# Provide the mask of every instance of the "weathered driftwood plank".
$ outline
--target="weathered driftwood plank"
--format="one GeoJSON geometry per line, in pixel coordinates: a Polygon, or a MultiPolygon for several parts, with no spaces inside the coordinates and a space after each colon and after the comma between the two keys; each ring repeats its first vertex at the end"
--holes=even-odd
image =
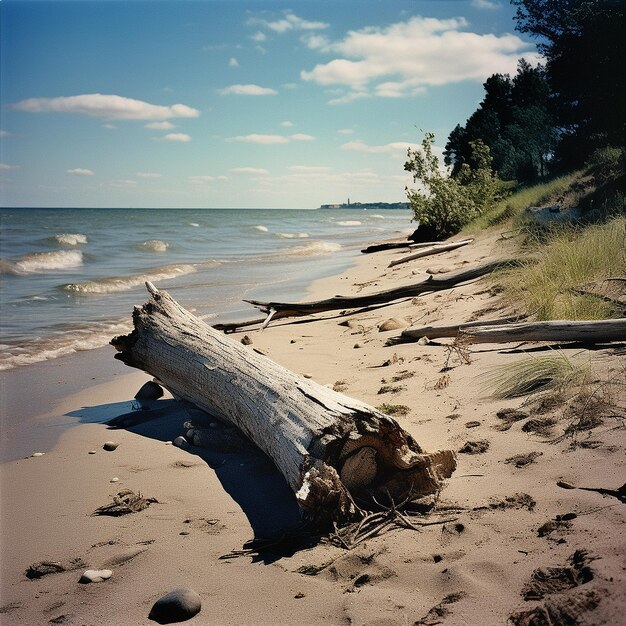
{"type": "Polygon", "coordinates": [[[427,256],[453,250],[471,243],[474,240],[470,238],[465,240],[443,244],[439,244],[421,249],[418,251],[394,260],[389,263],[388,267],[393,267],[407,262],[413,260],[427,256]]]}
{"type": "Polygon", "coordinates": [[[370,244],[365,248],[360,251],[366,254],[393,249],[404,248],[410,248],[410,243],[409,239],[401,242],[392,241],[394,242],[385,242],[370,244]]]}
{"type": "MultiPolygon", "coordinates": [[[[272,459],[294,492],[301,507],[312,519],[343,522],[355,517],[359,513],[354,501],[366,507],[387,492],[397,501],[411,494],[416,497],[437,492],[455,469],[454,453],[449,451],[427,454],[395,420],[372,407],[300,376],[228,338],[191,314],[164,292],[147,283],[152,298],[133,312],[134,330],[128,335],[114,338],[111,343],[119,352],[116,357],[128,365],[144,370],[157,378],[176,397],[190,402],[219,419],[234,425],[272,459]]],[[[193,442],[202,440],[202,431],[195,432],[188,433],[193,442]]]]}
{"type": "MultiPolygon", "coordinates": [[[[290,317],[304,316],[327,311],[357,308],[363,308],[388,303],[405,298],[413,297],[426,293],[449,289],[489,274],[499,269],[520,265],[523,261],[510,259],[492,262],[440,278],[431,275],[419,282],[370,294],[355,296],[337,296],[322,300],[299,303],[245,300],[268,315],[274,310],[272,317],[275,320],[290,317]]],[[[252,325],[258,321],[254,320],[249,322],[239,322],[216,324],[212,327],[226,332],[235,330],[240,327],[252,325]]]]}
{"type": "Polygon", "coordinates": [[[386,345],[396,345],[402,343],[416,342],[420,339],[424,337],[431,339],[451,337],[456,337],[462,331],[475,327],[479,327],[502,325],[513,322],[520,322],[525,316],[516,315],[502,318],[487,320],[480,320],[453,325],[437,326],[426,326],[418,328],[414,328],[410,327],[402,331],[401,335],[396,337],[392,337],[387,340],[386,345]]]}
{"type": "Polygon", "coordinates": [[[471,343],[498,343],[528,341],[573,341],[593,343],[599,343],[626,340],[626,318],[605,320],[581,321],[564,320],[520,323],[514,323],[501,326],[479,326],[461,330],[460,337],[471,343]]]}

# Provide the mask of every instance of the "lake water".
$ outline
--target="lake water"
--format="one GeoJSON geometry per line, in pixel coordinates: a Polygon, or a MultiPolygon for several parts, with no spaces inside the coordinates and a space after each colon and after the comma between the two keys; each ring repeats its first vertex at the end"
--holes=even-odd
{"type": "Polygon", "coordinates": [[[353,263],[363,243],[410,233],[413,229],[410,211],[334,210],[158,209],[0,209],[0,371],[106,345],[114,335],[125,333],[131,328],[130,315],[134,306],[148,299],[144,283],[148,280],[170,292],[181,304],[210,323],[258,317],[258,311],[241,301],[245,298],[302,299],[309,284],[317,278],[337,273],[353,263]]]}

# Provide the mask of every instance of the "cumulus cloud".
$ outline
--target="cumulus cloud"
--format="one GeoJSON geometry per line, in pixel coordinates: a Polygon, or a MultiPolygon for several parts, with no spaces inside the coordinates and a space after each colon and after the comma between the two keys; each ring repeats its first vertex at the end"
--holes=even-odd
{"type": "Polygon", "coordinates": [[[312,141],[316,138],[308,134],[298,133],[287,136],[283,135],[269,134],[255,134],[257,133],[243,136],[236,136],[225,139],[230,142],[252,143],[269,145],[274,144],[286,144],[292,141],[312,141]]]}
{"type": "Polygon", "coordinates": [[[316,174],[325,173],[331,171],[331,168],[327,166],[313,166],[295,165],[293,166],[289,166],[288,169],[289,171],[302,174],[316,174]]]}
{"type": "Polygon", "coordinates": [[[286,128],[290,128],[294,126],[293,122],[289,121],[286,120],[286,121],[281,122],[280,126],[286,128]]]}
{"type": "Polygon", "coordinates": [[[236,84],[216,91],[221,95],[235,95],[256,96],[275,95],[279,92],[271,88],[264,87],[254,84],[236,84]]]}
{"type": "Polygon", "coordinates": [[[229,170],[231,173],[240,174],[265,175],[269,174],[269,170],[264,168],[244,167],[236,167],[238,168],[233,168],[229,170]]]}
{"type": "Polygon", "coordinates": [[[4,170],[4,171],[8,170],[12,170],[19,169],[20,166],[6,163],[0,163],[0,170],[4,170]]]}
{"type": "Polygon", "coordinates": [[[427,87],[469,80],[483,81],[492,73],[515,73],[519,57],[524,56],[531,62],[540,59],[533,46],[512,34],[497,35],[468,32],[468,22],[461,17],[447,19],[427,18],[418,16],[383,28],[371,27],[349,32],[343,40],[323,46],[322,51],[335,54],[336,58],[301,73],[301,79],[326,86],[337,85],[350,89],[344,95],[333,99],[331,103],[340,104],[366,97],[380,97],[395,98],[422,93],[427,87]]]}
{"type": "Polygon", "coordinates": [[[67,173],[72,175],[79,176],[92,176],[96,173],[90,169],[84,168],[73,168],[75,169],[70,169],[66,170],[67,173]]]}
{"type": "Polygon", "coordinates": [[[115,95],[90,94],[65,97],[47,98],[31,98],[16,103],[11,107],[17,110],[34,113],[47,113],[51,112],[76,114],[113,119],[142,120],[164,120],[170,118],[191,118],[198,117],[201,112],[186,105],[176,104],[169,106],[156,105],[138,100],[115,95]]]}
{"type": "Polygon", "coordinates": [[[183,133],[170,133],[161,138],[165,141],[174,142],[181,142],[185,143],[191,141],[191,136],[187,134],[183,133]]]}
{"type": "Polygon", "coordinates": [[[471,0],[471,4],[474,8],[481,9],[485,9],[489,10],[502,8],[501,7],[500,3],[495,1],[489,0],[471,0]]]}
{"type": "Polygon", "coordinates": [[[270,144],[284,144],[289,142],[288,138],[282,135],[264,134],[255,134],[257,133],[243,136],[237,136],[229,138],[225,141],[234,142],[252,143],[269,145],[270,144]]]}
{"type": "Polygon", "coordinates": [[[209,175],[195,175],[191,176],[188,176],[188,180],[193,183],[198,184],[204,184],[210,182],[214,180],[214,177],[209,175]]]}
{"type": "Polygon", "coordinates": [[[370,145],[360,141],[352,141],[341,145],[341,148],[345,150],[349,150],[373,154],[392,154],[390,155],[406,154],[409,147],[414,147],[413,144],[405,142],[393,142],[382,145],[370,145]]]}
{"type": "Polygon", "coordinates": [[[169,130],[175,128],[174,124],[168,121],[163,121],[161,122],[152,122],[145,125],[146,128],[158,130],[169,130]]]}
{"type": "Polygon", "coordinates": [[[228,62],[228,66],[231,67],[239,67],[239,63],[236,58],[232,57],[231,57],[228,62]]]}
{"type": "Polygon", "coordinates": [[[159,178],[163,175],[159,173],[149,172],[136,172],[135,175],[141,178],[151,179],[158,178],[159,178]]]}
{"type": "Polygon", "coordinates": [[[256,18],[251,18],[248,23],[252,25],[260,25],[280,34],[290,31],[307,31],[324,29],[328,28],[329,24],[317,21],[309,21],[296,15],[287,9],[279,20],[272,21],[256,18]]]}
{"type": "Polygon", "coordinates": [[[343,128],[345,129],[340,129],[339,128],[338,133],[343,134],[353,134],[355,131],[353,129],[347,128],[343,128]]]}
{"type": "Polygon", "coordinates": [[[267,40],[267,37],[264,32],[258,31],[250,37],[252,40],[258,43],[263,42],[267,40]]]}

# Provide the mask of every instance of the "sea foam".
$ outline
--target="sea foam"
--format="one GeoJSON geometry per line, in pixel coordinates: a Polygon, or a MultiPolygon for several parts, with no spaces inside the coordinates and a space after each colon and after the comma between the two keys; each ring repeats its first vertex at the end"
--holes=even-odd
{"type": "Polygon", "coordinates": [[[292,239],[297,239],[308,238],[310,234],[306,233],[276,233],[275,236],[279,238],[292,239]]]}
{"type": "Polygon", "coordinates": [[[296,246],[288,250],[287,254],[291,256],[306,256],[318,254],[323,254],[334,253],[341,249],[341,245],[333,242],[319,241],[311,241],[299,246],[296,246]]]}
{"type": "Polygon", "coordinates": [[[160,240],[149,240],[139,244],[140,248],[148,251],[157,252],[165,252],[169,246],[167,242],[160,240]]]}
{"type": "Polygon", "coordinates": [[[254,226],[255,229],[261,232],[268,232],[268,228],[266,226],[262,225],[258,225],[254,226]]]}
{"type": "Polygon", "coordinates": [[[356,226],[361,225],[361,222],[356,220],[347,220],[343,221],[337,221],[336,224],[343,226],[356,226]]]}
{"type": "Polygon", "coordinates": [[[147,281],[153,282],[171,279],[198,271],[193,264],[181,264],[158,267],[145,273],[127,276],[105,278],[98,280],[79,283],[73,283],[62,285],[60,288],[64,291],[81,294],[105,294],[126,291],[138,286],[142,285],[147,281]]]}
{"type": "Polygon", "coordinates": [[[83,256],[82,252],[76,251],[56,251],[54,252],[43,252],[26,255],[16,260],[11,260],[3,259],[0,263],[0,273],[21,275],[71,269],[81,266],[83,262],[83,256]]]}
{"type": "Polygon", "coordinates": [[[78,233],[74,234],[58,234],[53,237],[59,244],[69,246],[76,246],[82,244],[86,244],[88,241],[86,235],[78,233]]]}

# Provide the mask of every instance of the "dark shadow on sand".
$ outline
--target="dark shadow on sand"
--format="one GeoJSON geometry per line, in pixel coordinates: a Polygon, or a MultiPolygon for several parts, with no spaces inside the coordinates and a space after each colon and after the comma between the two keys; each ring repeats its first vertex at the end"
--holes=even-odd
{"type": "MultiPolygon", "coordinates": [[[[248,519],[254,533],[254,539],[244,545],[238,556],[251,556],[254,560],[268,564],[303,549],[311,547],[316,543],[316,539],[303,531],[301,514],[293,493],[282,475],[268,457],[255,446],[244,442],[240,449],[218,449],[219,435],[215,447],[208,448],[192,446],[185,448],[186,452],[201,459],[214,470],[224,489],[238,504],[248,519]]],[[[82,423],[108,423],[111,428],[123,428],[138,435],[161,441],[172,441],[184,432],[183,423],[191,419],[197,425],[215,423],[215,419],[192,405],[170,399],[163,399],[154,402],[151,409],[128,411],[129,403],[117,403],[83,408],[67,415],[79,418],[82,423]]],[[[215,428],[218,434],[222,426],[215,428]]]]}

